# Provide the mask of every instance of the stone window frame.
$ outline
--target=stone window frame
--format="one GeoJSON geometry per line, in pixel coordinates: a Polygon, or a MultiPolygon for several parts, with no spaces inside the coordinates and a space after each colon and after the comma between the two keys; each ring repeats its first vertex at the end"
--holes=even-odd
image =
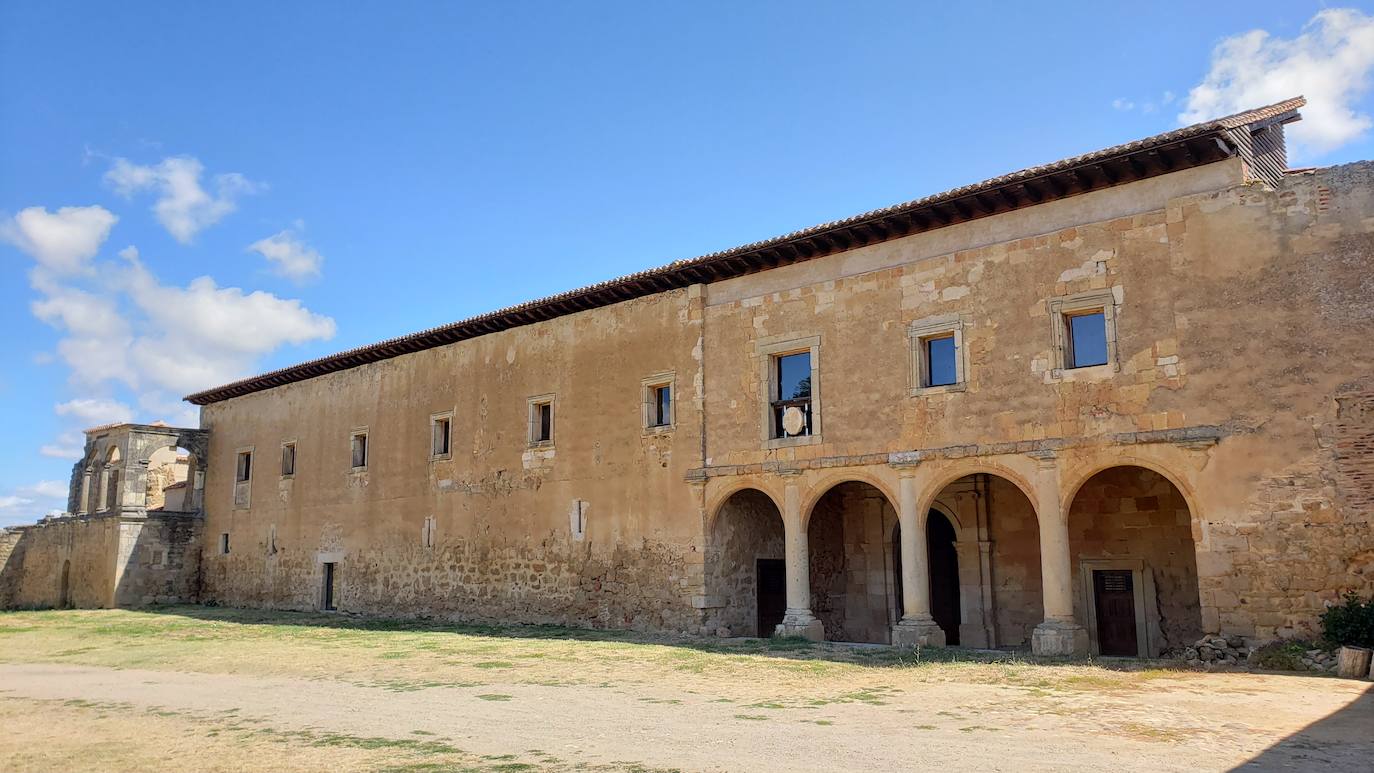
{"type": "Polygon", "coordinates": [[[219,555],[230,555],[230,532],[222,532],[220,535],[219,546],[219,555]]]}
{"type": "Polygon", "coordinates": [[[295,476],[297,461],[297,455],[298,445],[297,440],[295,437],[282,441],[281,446],[281,459],[282,469],[280,477],[283,480],[292,480],[295,476]],[[286,449],[291,448],[291,472],[286,472],[286,449]]]}
{"type": "Polygon", "coordinates": [[[557,415],[557,398],[556,393],[547,393],[527,397],[527,444],[528,448],[549,449],[554,447],[556,435],[557,415]],[[538,439],[538,406],[548,405],[550,410],[549,435],[547,439],[538,439]]]}
{"type": "Polygon", "coordinates": [[[676,383],[676,375],[673,370],[652,375],[641,380],[641,404],[642,434],[650,435],[671,433],[676,427],[678,410],[678,393],[676,383]],[[656,390],[665,386],[670,390],[669,417],[668,424],[660,425],[654,424],[656,404],[656,390]]]}
{"type": "Polygon", "coordinates": [[[1107,375],[1118,372],[1120,368],[1117,352],[1117,322],[1120,304],[1117,287],[1110,287],[1051,299],[1047,302],[1052,328],[1052,378],[1072,380],[1081,374],[1086,376],[1107,375]],[[1067,367],[1069,346],[1068,322],[1070,317],[1099,310],[1103,311],[1107,353],[1107,363],[1080,367],[1067,367]]]}
{"type": "Polygon", "coordinates": [[[253,474],[252,469],[256,455],[254,446],[243,446],[235,449],[233,457],[235,464],[235,473],[232,479],[232,510],[248,510],[251,506],[251,493],[253,474]],[[243,480],[239,480],[239,468],[240,460],[244,454],[249,454],[249,472],[247,478],[243,480]]]}
{"type": "Polygon", "coordinates": [[[1153,573],[1142,558],[1079,558],[1080,581],[1082,590],[1084,626],[1088,632],[1091,654],[1101,656],[1097,622],[1093,571],[1131,571],[1136,622],[1136,637],[1138,657],[1159,657],[1158,649],[1163,639],[1159,626],[1158,602],[1153,573]]]}
{"type": "Polygon", "coordinates": [[[765,449],[774,449],[818,444],[822,442],[822,399],[820,385],[820,359],[821,335],[803,337],[772,338],[759,341],[756,345],[756,353],[759,358],[761,394],[761,432],[765,449]],[[773,397],[778,388],[775,362],[779,357],[809,351],[811,368],[811,434],[797,437],[775,437],[773,397]]]}
{"type": "Polygon", "coordinates": [[[429,423],[430,451],[429,458],[431,462],[452,459],[453,445],[453,419],[455,411],[451,409],[431,414],[429,423]],[[436,427],[439,421],[447,421],[447,451],[437,454],[435,450],[436,427]]]}
{"type": "Polygon", "coordinates": [[[366,425],[352,428],[348,436],[349,440],[347,451],[350,471],[354,473],[366,472],[369,467],[371,456],[370,430],[366,425]],[[353,465],[353,440],[359,436],[363,437],[363,465],[353,465]]]}
{"type": "Polygon", "coordinates": [[[925,396],[951,392],[967,391],[968,357],[964,334],[965,321],[962,314],[946,314],[920,319],[909,323],[907,330],[911,360],[909,396],[925,396]],[[930,369],[926,347],[926,342],[932,339],[947,337],[947,333],[954,338],[956,379],[952,384],[928,385],[930,369]]]}

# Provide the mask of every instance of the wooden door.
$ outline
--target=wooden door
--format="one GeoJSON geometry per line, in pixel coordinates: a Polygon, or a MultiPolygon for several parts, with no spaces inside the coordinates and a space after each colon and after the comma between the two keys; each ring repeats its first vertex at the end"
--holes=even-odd
{"type": "Polygon", "coordinates": [[[1094,600],[1100,653],[1105,656],[1138,656],[1137,635],[1133,573],[1129,570],[1093,570],[1094,600]]]}
{"type": "Polygon", "coordinates": [[[785,561],[780,559],[758,559],[756,564],[757,606],[757,636],[766,638],[772,636],[776,626],[782,622],[786,612],[786,584],[785,561]]]}

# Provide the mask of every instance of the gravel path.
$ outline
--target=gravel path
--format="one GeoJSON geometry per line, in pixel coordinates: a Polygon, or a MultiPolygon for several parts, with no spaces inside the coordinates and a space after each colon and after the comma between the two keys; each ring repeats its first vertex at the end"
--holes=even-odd
{"type": "Polygon", "coordinates": [[[280,730],[310,730],[396,738],[432,733],[476,754],[523,754],[533,749],[588,763],[637,763],[656,768],[710,771],[1060,770],[1171,771],[1302,769],[1369,771],[1374,757],[1374,692],[1367,683],[1264,675],[1212,675],[1204,681],[1185,677],[1151,690],[1118,694],[1087,691],[1048,695],[1020,688],[939,682],[889,694],[804,708],[727,703],[665,687],[658,690],[514,684],[433,688],[402,692],[330,680],[189,673],[52,664],[4,664],[0,666],[0,696],[129,704],[195,716],[232,711],[280,730]]]}

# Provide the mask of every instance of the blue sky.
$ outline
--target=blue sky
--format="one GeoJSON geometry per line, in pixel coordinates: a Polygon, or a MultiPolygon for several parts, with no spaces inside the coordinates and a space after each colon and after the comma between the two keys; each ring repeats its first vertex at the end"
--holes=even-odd
{"type": "Polygon", "coordinates": [[[5,3],[0,9],[0,342],[7,367],[0,375],[0,525],[24,522],[58,508],[83,427],[115,419],[194,421],[195,412],[177,401],[188,391],[682,258],[691,257],[1176,127],[1181,123],[1306,92],[1311,100],[1294,164],[1315,165],[1371,158],[1369,75],[1374,65],[1374,22],[1359,2],[1319,16],[1323,2],[1243,2],[1123,4],[695,3],[5,3]]]}

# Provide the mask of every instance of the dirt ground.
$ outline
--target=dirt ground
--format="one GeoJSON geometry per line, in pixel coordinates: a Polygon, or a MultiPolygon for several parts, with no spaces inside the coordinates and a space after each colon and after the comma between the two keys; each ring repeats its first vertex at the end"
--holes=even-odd
{"type": "Polygon", "coordinates": [[[151,611],[0,612],[0,771],[190,770],[195,771],[730,771],[895,770],[1371,770],[1374,757],[1374,691],[1369,683],[1308,676],[1191,673],[1130,661],[1070,665],[947,650],[923,651],[752,640],[720,642],[550,628],[490,627],[357,620],[335,616],[181,607],[151,611]]]}

